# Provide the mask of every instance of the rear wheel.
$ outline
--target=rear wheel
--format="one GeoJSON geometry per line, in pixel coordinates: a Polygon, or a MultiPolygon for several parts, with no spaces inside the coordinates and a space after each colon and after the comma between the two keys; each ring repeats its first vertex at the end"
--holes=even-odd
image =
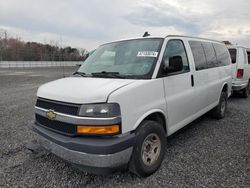
{"type": "Polygon", "coordinates": [[[223,91],[221,94],[219,103],[212,111],[212,116],[217,119],[221,119],[225,117],[225,115],[227,108],[227,102],[228,98],[227,93],[223,91]]]}
{"type": "Polygon", "coordinates": [[[147,120],[142,123],[140,127],[136,132],[136,142],[134,146],[133,153],[130,161],[129,168],[130,171],[142,177],[146,177],[150,175],[156,171],[160,166],[164,158],[166,141],[165,132],[161,124],[157,123],[159,122],[151,121],[147,120]]]}
{"type": "Polygon", "coordinates": [[[244,98],[248,98],[248,97],[250,93],[250,84],[248,83],[247,87],[243,89],[243,91],[242,95],[244,98]]]}

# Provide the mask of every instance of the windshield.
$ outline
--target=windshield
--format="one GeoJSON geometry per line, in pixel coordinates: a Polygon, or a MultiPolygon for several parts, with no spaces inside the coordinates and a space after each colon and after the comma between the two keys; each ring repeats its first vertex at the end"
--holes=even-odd
{"type": "Polygon", "coordinates": [[[151,78],[154,69],[159,53],[163,39],[157,38],[151,38],[149,39],[138,39],[116,42],[103,45],[96,49],[94,53],[90,56],[86,60],[79,69],[78,72],[85,73],[85,75],[103,77],[113,77],[116,75],[124,76],[121,78],[139,78],[146,79],[151,78]]]}
{"type": "Polygon", "coordinates": [[[229,49],[229,52],[231,57],[232,63],[236,63],[236,57],[237,53],[236,49],[229,49]]]}

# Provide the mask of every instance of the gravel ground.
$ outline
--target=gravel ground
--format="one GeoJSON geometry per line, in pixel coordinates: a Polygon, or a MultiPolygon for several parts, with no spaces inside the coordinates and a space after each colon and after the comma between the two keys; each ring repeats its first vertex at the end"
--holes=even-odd
{"type": "MultiPolygon", "coordinates": [[[[35,96],[38,86],[45,82],[63,77],[62,68],[11,69],[0,69],[0,181],[0,187],[250,187],[250,99],[243,99],[238,96],[230,97],[227,116],[222,120],[217,121],[205,115],[168,138],[166,155],[161,167],[156,173],[149,177],[144,179],[138,177],[128,172],[118,172],[114,174],[106,176],[98,176],[85,173],[80,171],[53,155],[46,152],[41,152],[37,154],[33,154],[25,149],[25,144],[35,139],[35,136],[29,128],[29,124],[34,120],[33,108],[36,98],[35,96]]],[[[77,69],[67,67],[64,71],[67,76],[77,69]]]]}

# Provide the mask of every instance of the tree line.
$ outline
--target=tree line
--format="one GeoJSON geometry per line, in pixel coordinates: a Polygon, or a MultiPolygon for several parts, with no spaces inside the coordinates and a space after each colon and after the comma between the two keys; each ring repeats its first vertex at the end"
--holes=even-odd
{"type": "Polygon", "coordinates": [[[87,55],[87,51],[84,49],[80,49],[69,47],[71,46],[65,47],[59,47],[58,42],[55,42],[51,41],[50,44],[44,44],[36,42],[25,42],[18,38],[9,37],[7,31],[3,30],[0,30],[0,61],[82,61],[86,59],[87,55]]]}

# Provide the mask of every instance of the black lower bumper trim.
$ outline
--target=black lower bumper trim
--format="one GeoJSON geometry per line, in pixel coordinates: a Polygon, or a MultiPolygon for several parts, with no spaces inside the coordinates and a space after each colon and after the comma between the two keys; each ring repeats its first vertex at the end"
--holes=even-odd
{"type": "Polygon", "coordinates": [[[36,133],[49,140],[68,149],[81,152],[93,154],[111,154],[119,152],[128,148],[134,145],[135,139],[135,134],[133,133],[124,136],[118,137],[97,137],[99,138],[93,137],[70,137],[59,134],[44,128],[38,126],[34,124],[33,129],[36,133]]]}

